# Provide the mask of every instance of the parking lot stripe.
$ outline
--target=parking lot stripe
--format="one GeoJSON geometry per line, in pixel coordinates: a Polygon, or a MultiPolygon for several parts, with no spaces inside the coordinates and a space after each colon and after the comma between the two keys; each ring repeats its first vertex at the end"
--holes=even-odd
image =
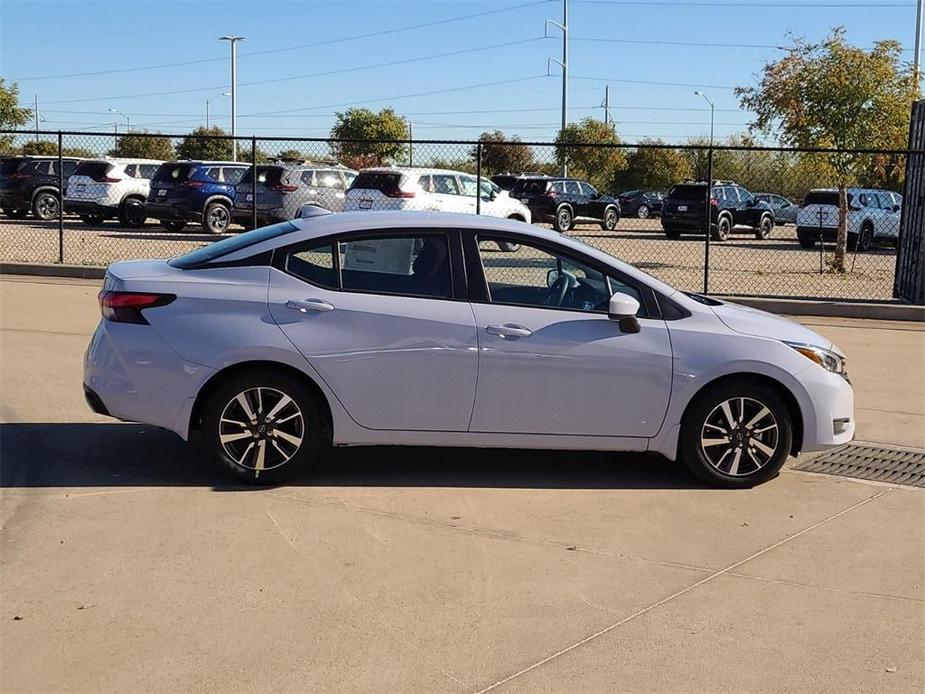
{"type": "Polygon", "coordinates": [[[672,594],[643,608],[624,618],[546,657],[539,661],[477,691],[476,694],[485,694],[574,650],[655,609],[683,595],[708,582],[729,573],[746,563],[802,536],[839,517],[873,501],[894,490],[887,489],[862,500],[800,531],[762,549],[724,568],[719,570],[672,594]]]}

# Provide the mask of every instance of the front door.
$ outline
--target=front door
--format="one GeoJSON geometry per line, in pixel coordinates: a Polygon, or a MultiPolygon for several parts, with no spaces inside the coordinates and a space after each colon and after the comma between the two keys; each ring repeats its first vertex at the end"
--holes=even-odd
{"type": "Polygon", "coordinates": [[[642,299],[642,289],[629,280],[576,259],[554,246],[534,247],[515,239],[492,235],[479,238],[478,251],[488,291],[488,301],[472,304],[479,337],[479,376],[470,432],[651,437],[658,432],[667,408],[671,384],[672,360],[667,327],[660,318],[648,318],[644,308],[640,314],[641,330],[637,333],[623,333],[617,323],[606,316],[610,296],[619,290],[642,299]],[[521,244],[513,253],[501,250],[515,244],[521,244]]]}
{"type": "Polygon", "coordinates": [[[478,366],[477,337],[471,310],[466,300],[454,300],[450,254],[454,239],[445,233],[416,233],[390,236],[350,237],[337,243],[315,242],[288,250],[271,272],[268,297],[271,315],[290,340],[314,368],[357,423],[369,429],[466,431],[472,411],[478,366]]]}

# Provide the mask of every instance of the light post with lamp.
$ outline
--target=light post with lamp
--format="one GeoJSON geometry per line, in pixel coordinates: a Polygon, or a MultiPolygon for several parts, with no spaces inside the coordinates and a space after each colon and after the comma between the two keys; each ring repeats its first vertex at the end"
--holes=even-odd
{"type": "Polygon", "coordinates": [[[712,213],[711,201],[712,197],[713,173],[714,116],[715,110],[714,104],[701,90],[695,90],[694,94],[702,97],[709,104],[711,116],[710,125],[710,134],[707,167],[707,176],[705,198],[705,239],[703,294],[708,293],[709,270],[709,259],[712,213]]]}
{"type": "Polygon", "coordinates": [[[224,40],[229,42],[231,47],[231,125],[232,147],[232,161],[237,161],[237,146],[235,138],[236,133],[236,42],[245,40],[244,36],[228,35],[219,38],[219,40],[224,40]]]}

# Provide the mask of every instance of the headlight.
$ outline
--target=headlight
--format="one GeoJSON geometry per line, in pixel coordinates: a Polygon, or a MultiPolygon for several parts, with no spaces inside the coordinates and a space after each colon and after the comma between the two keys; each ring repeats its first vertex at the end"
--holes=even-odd
{"type": "Polygon", "coordinates": [[[830,350],[815,346],[800,343],[784,342],[789,346],[818,365],[831,372],[844,376],[846,376],[846,361],[844,357],[830,350]]]}

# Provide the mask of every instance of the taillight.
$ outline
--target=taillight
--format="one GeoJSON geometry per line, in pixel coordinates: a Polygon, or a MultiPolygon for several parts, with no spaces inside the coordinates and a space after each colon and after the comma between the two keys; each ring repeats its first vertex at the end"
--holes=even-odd
{"type": "Polygon", "coordinates": [[[18,173],[13,173],[8,176],[9,179],[19,180],[28,178],[31,175],[27,173],[20,173],[16,172],[18,173]]]}
{"type": "Polygon", "coordinates": [[[548,198],[555,199],[557,195],[558,194],[554,191],[550,190],[543,193],[543,196],[548,198]]]}
{"type": "Polygon", "coordinates": [[[287,193],[294,192],[298,190],[297,186],[289,185],[280,183],[270,186],[272,190],[283,193],[287,193]]]}
{"type": "Polygon", "coordinates": [[[192,188],[198,188],[203,187],[204,183],[200,181],[190,180],[186,180],[181,185],[185,187],[192,188]]]}
{"type": "Polygon", "coordinates": [[[115,183],[120,181],[120,178],[116,178],[110,177],[106,175],[103,175],[98,177],[94,177],[93,180],[98,183],[115,183]]]}
{"type": "Polygon", "coordinates": [[[414,191],[404,191],[397,187],[394,188],[382,190],[383,194],[390,198],[414,198],[416,194],[414,191]]]}
{"type": "Polygon", "coordinates": [[[719,207],[719,205],[718,201],[715,197],[711,197],[710,202],[711,206],[714,207],[719,207]]]}
{"type": "Polygon", "coordinates": [[[99,301],[102,315],[105,319],[115,322],[141,324],[148,325],[147,321],[141,312],[145,309],[166,305],[175,300],[176,296],[171,294],[108,291],[104,290],[99,293],[99,301]]]}

